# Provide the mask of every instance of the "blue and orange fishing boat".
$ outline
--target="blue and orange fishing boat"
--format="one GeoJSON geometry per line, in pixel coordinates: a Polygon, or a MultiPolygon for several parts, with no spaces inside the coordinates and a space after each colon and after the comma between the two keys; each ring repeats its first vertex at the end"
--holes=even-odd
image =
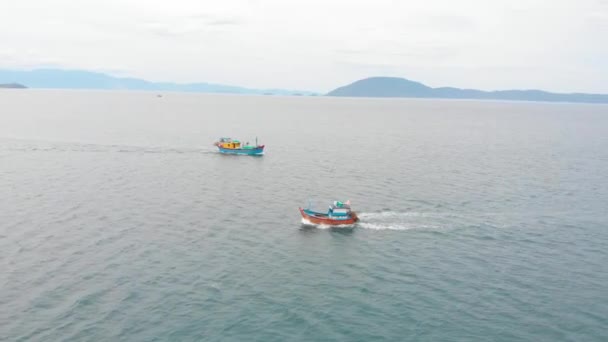
{"type": "Polygon", "coordinates": [[[234,140],[230,138],[221,138],[213,144],[218,147],[220,153],[228,154],[247,155],[263,155],[265,145],[258,145],[256,137],[256,145],[250,145],[248,141],[244,144],[238,140],[234,140]]]}
{"type": "Polygon", "coordinates": [[[316,212],[310,209],[299,208],[304,223],[335,226],[344,225],[352,225],[359,221],[359,219],[355,212],[351,210],[350,201],[343,202],[335,201],[330,206],[327,213],[316,212]]]}

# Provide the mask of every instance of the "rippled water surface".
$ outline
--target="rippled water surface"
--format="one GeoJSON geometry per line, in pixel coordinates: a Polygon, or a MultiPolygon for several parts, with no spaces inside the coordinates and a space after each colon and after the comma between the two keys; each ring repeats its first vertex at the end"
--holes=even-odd
{"type": "Polygon", "coordinates": [[[237,96],[104,92],[27,90],[0,91],[0,341],[405,341],[606,341],[608,334],[608,106],[587,105],[460,101],[237,96]],[[332,199],[351,200],[362,221],[352,229],[324,229],[302,226],[297,208],[308,203],[323,211],[332,199]],[[222,135],[253,141],[257,135],[268,148],[263,158],[217,155],[211,143],[222,135]]]}

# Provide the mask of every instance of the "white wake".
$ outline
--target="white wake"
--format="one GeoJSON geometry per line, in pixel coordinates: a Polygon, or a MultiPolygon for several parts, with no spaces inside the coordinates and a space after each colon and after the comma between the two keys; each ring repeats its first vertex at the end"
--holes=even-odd
{"type": "Polygon", "coordinates": [[[362,213],[358,214],[360,220],[357,224],[357,226],[365,229],[380,230],[401,230],[439,228],[439,226],[435,224],[429,224],[429,218],[434,215],[430,213],[412,212],[405,212],[383,211],[384,212],[368,213],[362,213]]]}

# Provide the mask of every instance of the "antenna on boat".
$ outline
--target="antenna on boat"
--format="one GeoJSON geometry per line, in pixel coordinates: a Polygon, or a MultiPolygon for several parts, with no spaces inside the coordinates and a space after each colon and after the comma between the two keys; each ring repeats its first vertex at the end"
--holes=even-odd
{"type": "Polygon", "coordinates": [[[256,148],[258,145],[258,139],[256,135],[256,148]]]}

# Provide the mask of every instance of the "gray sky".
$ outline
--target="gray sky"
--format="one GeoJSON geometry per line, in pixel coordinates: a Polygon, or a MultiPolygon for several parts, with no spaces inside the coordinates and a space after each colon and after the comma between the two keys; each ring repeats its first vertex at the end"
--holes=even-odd
{"type": "Polygon", "coordinates": [[[404,77],[434,86],[453,86],[485,89],[538,88],[555,91],[608,92],[608,0],[365,0],[293,0],[171,0],[0,0],[0,68],[58,67],[102,71],[121,76],[133,76],[155,81],[191,82],[200,81],[263,88],[288,88],[326,91],[361,78],[380,75],[404,77]]]}

